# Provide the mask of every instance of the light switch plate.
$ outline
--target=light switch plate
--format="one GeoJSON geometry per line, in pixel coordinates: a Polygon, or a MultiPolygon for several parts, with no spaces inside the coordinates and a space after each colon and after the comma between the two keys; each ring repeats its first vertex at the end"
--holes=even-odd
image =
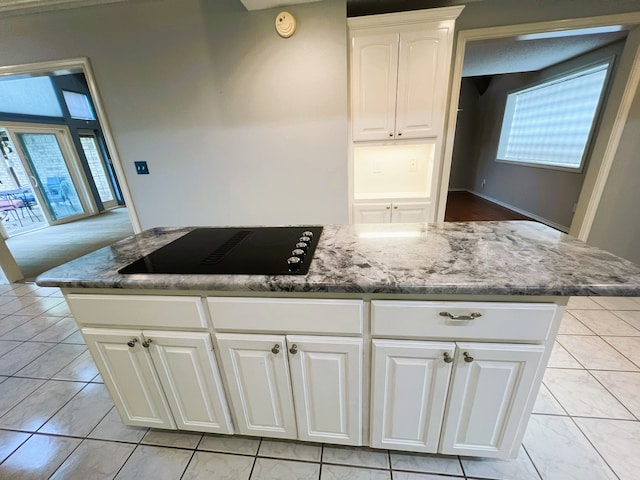
{"type": "Polygon", "coordinates": [[[144,174],[149,174],[149,171],[148,166],[146,161],[136,161],[134,163],[136,170],[137,174],[141,175],[144,174]]]}

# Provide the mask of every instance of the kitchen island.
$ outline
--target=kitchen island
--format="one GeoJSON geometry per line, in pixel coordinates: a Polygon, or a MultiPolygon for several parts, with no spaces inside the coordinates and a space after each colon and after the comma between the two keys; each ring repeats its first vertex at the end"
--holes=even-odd
{"type": "Polygon", "coordinates": [[[506,458],[516,456],[569,295],[640,296],[640,267],[535,222],[479,222],[434,224],[325,225],[307,275],[226,275],[118,274],[119,269],[190,232],[194,228],[160,228],[149,230],[46,272],[36,279],[39,286],[60,286],[124,423],[132,425],[261,436],[421,452],[506,458]]]}

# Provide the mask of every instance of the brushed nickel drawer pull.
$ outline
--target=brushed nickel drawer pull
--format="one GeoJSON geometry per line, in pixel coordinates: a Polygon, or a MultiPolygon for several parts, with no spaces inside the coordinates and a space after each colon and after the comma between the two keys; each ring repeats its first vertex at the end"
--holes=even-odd
{"type": "Polygon", "coordinates": [[[445,363],[452,363],[454,360],[448,352],[444,352],[443,355],[444,359],[443,357],[445,363]]]}
{"type": "Polygon", "coordinates": [[[447,317],[452,320],[474,320],[474,319],[482,316],[482,314],[478,312],[474,312],[469,315],[455,315],[449,312],[444,311],[439,313],[440,316],[447,317]]]}

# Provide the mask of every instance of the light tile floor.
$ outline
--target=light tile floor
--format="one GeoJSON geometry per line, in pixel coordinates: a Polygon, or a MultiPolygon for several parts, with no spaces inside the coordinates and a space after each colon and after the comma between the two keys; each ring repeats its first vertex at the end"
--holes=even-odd
{"type": "Polygon", "coordinates": [[[518,458],[508,461],[422,455],[367,449],[185,432],[179,433],[123,426],[58,289],[37,287],[33,284],[0,285],[0,479],[68,479],[239,480],[332,480],[336,479],[403,480],[491,479],[496,480],[590,480],[611,479],[634,480],[640,478],[640,352],[640,298],[572,297],[518,458]]]}

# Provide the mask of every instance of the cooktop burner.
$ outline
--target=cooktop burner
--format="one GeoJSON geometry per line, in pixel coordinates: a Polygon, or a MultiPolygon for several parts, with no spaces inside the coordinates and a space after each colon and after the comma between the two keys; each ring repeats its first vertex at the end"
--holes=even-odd
{"type": "Polygon", "coordinates": [[[302,275],[307,273],[323,228],[315,225],[314,227],[261,227],[239,228],[198,228],[119,270],[121,274],[145,273],[168,274],[245,274],[268,275],[302,275]]]}

